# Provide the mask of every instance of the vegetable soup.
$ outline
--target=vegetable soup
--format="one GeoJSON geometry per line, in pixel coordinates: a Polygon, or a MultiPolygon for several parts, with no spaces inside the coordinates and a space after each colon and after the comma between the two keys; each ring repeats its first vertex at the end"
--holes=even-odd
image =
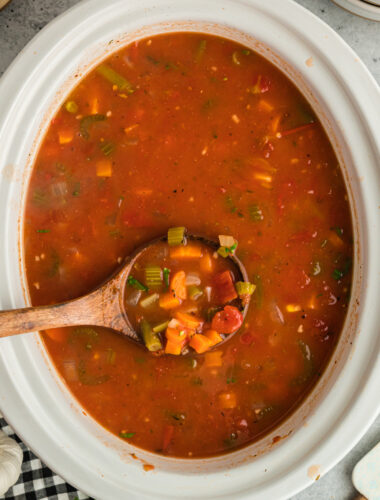
{"type": "MultiPolygon", "coordinates": [[[[219,346],[198,354],[194,349],[187,356],[157,355],[113,331],[92,326],[50,330],[41,334],[55,366],[82,407],[105,428],[132,444],[157,453],[180,457],[205,457],[228,452],[252,443],[281,423],[304,399],[318,381],[336,345],[345,318],[350,295],[353,247],[350,208],[340,167],[329,140],[312,109],[292,82],[272,64],[250,49],[223,38],[194,33],[172,33],[139,40],[114,53],[79,82],[53,118],[38,153],[31,177],[25,211],[25,252],[27,275],[33,305],[56,303],[83,295],[104,281],[136,247],[165,234],[172,227],[186,227],[190,233],[217,240],[218,235],[232,235],[239,242],[235,253],[245,266],[254,289],[247,314],[239,331],[219,346]]],[[[193,262],[184,268],[187,277],[201,265],[193,262]]],[[[221,306],[230,308],[228,296],[221,306]]],[[[195,311],[184,311],[192,319],[195,311]]],[[[221,255],[220,266],[227,264],[221,255]]]]}

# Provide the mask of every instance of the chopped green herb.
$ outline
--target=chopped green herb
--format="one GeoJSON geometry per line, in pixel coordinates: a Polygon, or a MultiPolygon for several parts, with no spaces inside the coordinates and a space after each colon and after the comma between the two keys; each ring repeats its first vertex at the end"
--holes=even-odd
{"type": "Polygon", "coordinates": [[[79,363],[78,368],[78,375],[80,382],[84,385],[89,385],[91,386],[103,384],[109,380],[109,376],[107,375],[95,376],[87,373],[85,362],[82,359],[79,363]]]}
{"type": "Polygon", "coordinates": [[[253,204],[248,207],[248,211],[250,219],[255,222],[263,220],[263,218],[264,218],[261,210],[257,204],[253,204]]]}
{"type": "Polygon", "coordinates": [[[194,59],[196,63],[199,63],[203,57],[203,56],[205,52],[207,43],[206,40],[201,40],[198,45],[194,59]]]}
{"type": "Polygon", "coordinates": [[[83,138],[87,140],[88,140],[90,136],[89,131],[91,125],[97,122],[106,120],[106,116],[101,114],[94,114],[92,115],[88,115],[82,118],[80,122],[80,132],[83,138]]]}
{"type": "Polygon", "coordinates": [[[251,51],[248,49],[242,49],[242,53],[247,56],[251,54],[251,51]]]}
{"type": "Polygon", "coordinates": [[[143,284],[135,278],[132,276],[128,276],[127,282],[128,284],[129,285],[139,290],[145,291],[146,292],[149,290],[148,287],[143,284]]]}
{"type": "Polygon", "coordinates": [[[36,189],[33,193],[33,202],[37,205],[42,206],[46,204],[48,200],[48,198],[46,192],[45,192],[40,189],[36,189]]]}
{"type": "Polygon", "coordinates": [[[230,377],[228,378],[227,379],[227,384],[232,384],[237,382],[237,379],[234,377],[230,377]]]}
{"type": "Polygon", "coordinates": [[[113,229],[109,231],[109,235],[114,238],[123,238],[123,236],[120,230],[118,229],[113,229]]]}
{"type": "Polygon", "coordinates": [[[169,283],[170,269],[169,269],[165,267],[163,270],[163,277],[164,283],[167,288],[169,287],[169,283]]]}
{"type": "Polygon", "coordinates": [[[58,273],[60,265],[60,258],[56,251],[54,249],[51,254],[51,264],[48,272],[48,276],[50,277],[54,277],[58,273]]]}
{"type": "Polygon", "coordinates": [[[160,62],[156,59],[150,55],[147,55],[147,60],[153,64],[156,65],[160,64],[160,62]]]}
{"type": "Polygon", "coordinates": [[[199,377],[195,377],[191,379],[192,386],[193,385],[203,385],[203,380],[199,377]]]}
{"type": "Polygon", "coordinates": [[[128,439],[132,438],[135,434],[135,432],[125,432],[123,431],[119,433],[119,435],[121,438],[128,439]]]}
{"type": "Polygon", "coordinates": [[[49,233],[50,231],[50,229],[37,229],[36,232],[39,233],[49,233]]]}
{"type": "Polygon", "coordinates": [[[100,144],[100,148],[105,156],[109,156],[110,155],[114,152],[115,148],[116,147],[114,143],[106,141],[105,141],[101,143],[100,144]]]}
{"type": "Polygon", "coordinates": [[[231,213],[235,213],[237,211],[237,207],[235,205],[231,196],[232,195],[228,195],[230,194],[226,195],[225,201],[228,209],[231,213]]]}
{"type": "Polygon", "coordinates": [[[132,94],[135,90],[132,84],[121,75],[114,70],[110,67],[102,63],[95,71],[102,76],[112,84],[117,86],[119,91],[127,92],[128,94],[132,94]]]}
{"type": "Polygon", "coordinates": [[[333,274],[332,272],[332,277],[337,281],[338,281],[343,278],[344,274],[344,272],[338,269],[334,269],[333,274]]]}
{"type": "Polygon", "coordinates": [[[335,231],[338,236],[341,237],[343,236],[343,228],[339,227],[334,227],[330,228],[330,229],[335,231]]]}
{"type": "Polygon", "coordinates": [[[74,189],[72,193],[73,196],[79,196],[80,192],[80,188],[81,186],[80,182],[76,182],[74,185],[74,189]]]}
{"type": "Polygon", "coordinates": [[[231,255],[234,255],[236,249],[238,244],[236,243],[229,247],[221,246],[217,251],[218,254],[225,258],[231,255]]]}

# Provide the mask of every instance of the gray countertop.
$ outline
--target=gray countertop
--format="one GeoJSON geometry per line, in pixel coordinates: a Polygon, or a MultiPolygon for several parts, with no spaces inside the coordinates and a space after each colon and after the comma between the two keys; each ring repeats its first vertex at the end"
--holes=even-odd
{"type": "MultiPolygon", "coordinates": [[[[70,7],[78,2],[78,0],[13,0],[4,10],[0,11],[0,76],[15,57],[31,38],[52,19],[70,7]]],[[[380,83],[380,23],[365,20],[354,16],[338,7],[329,0],[296,0],[302,5],[317,15],[333,28],[356,52],[371,71],[378,83],[380,83]]],[[[351,473],[354,466],[380,439],[380,416],[376,421],[356,446],[345,458],[320,480],[299,494],[291,498],[291,500],[351,500],[356,496],[351,480],[351,473]]]]}

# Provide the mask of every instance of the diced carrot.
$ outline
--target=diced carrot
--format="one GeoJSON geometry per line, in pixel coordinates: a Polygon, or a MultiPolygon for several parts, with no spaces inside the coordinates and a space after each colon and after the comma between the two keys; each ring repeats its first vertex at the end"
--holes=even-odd
{"type": "Polygon", "coordinates": [[[191,244],[186,245],[181,245],[170,248],[170,257],[174,259],[193,259],[202,257],[202,249],[199,245],[191,244]]]}
{"type": "Polygon", "coordinates": [[[179,300],[176,296],[175,298],[171,293],[168,293],[161,295],[159,299],[159,306],[164,309],[173,309],[179,306],[181,303],[180,298],[179,300]]]}
{"type": "Polygon", "coordinates": [[[231,272],[227,270],[223,272],[216,275],[214,281],[216,292],[218,296],[219,302],[222,304],[229,302],[237,298],[238,296],[234,285],[232,276],[231,272]]]}
{"type": "Polygon", "coordinates": [[[90,114],[93,115],[98,114],[99,112],[99,102],[98,98],[92,98],[90,102],[90,114]]]}
{"type": "Polygon", "coordinates": [[[179,312],[179,311],[174,314],[175,318],[179,320],[183,325],[192,330],[196,330],[203,325],[204,321],[202,319],[187,313],[181,312],[179,312]]]}
{"type": "Polygon", "coordinates": [[[182,300],[186,300],[187,296],[186,279],[186,275],[184,271],[177,271],[173,276],[170,283],[170,291],[174,296],[175,297],[182,300]]]}
{"type": "Polygon", "coordinates": [[[343,241],[335,232],[331,231],[329,237],[329,241],[336,247],[340,247],[343,245],[343,241]]]}
{"type": "Polygon", "coordinates": [[[258,109],[261,111],[269,112],[273,110],[274,108],[269,102],[263,99],[260,99],[258,103],[258,109]]]}
{"type": "Polygon", "coordinates": [[[213,270],[214,265],[214,261],[210,253],[208,252],[201,258],[200,263],[200,268],[202,272],[207,273],[211,273],[213,270]]]}
{"type": "Polygon", "coordinates": [[[72,130],[60,130],[58,134],[59,138],[59,143],[63,145],[64,144],[70,143],[73,140],[74,134],[72,130]]]}
{"type": "Polygon", "coordinates": [[[203,334],[213,342],[213,345],[215,345],[221,342],[223,339],[219,334],[219,333],[214,330],[209,329],[203,334]]]}
{"type": "Polygon", "coordinates": [[[222,351],[213,351],[205,354],[205,366],[210,367],[218,367],[222,366],[222,351]]]}
{"type": "Polygon", "coordinates": [[[68,336],[68,331],[67,329],[59,328],[55,328],[53,329],[49,329],[44,332],[51,339],[56,342],[61,342],[61,343],[66,341],[68,336]]]}
{"type": "Polygon", "coordinates": [[[212,348],[212,343],[210,339],[209,340],[206,336],[199,334],[195,334],[191,339],[189,343],[190,346],[198,353],[203,353],[207,351],[211,346],[212,348]]]}
{"type": "Polygon", "coordinates": [[[180,355],[182,350],[182,345],[174,342],[170,340],[168,340],[165,347],[165,353],[168,354],[176,355],[180,355]]]}
{"type": "Polygon", "coordinates": [[[221,407],[227,409],[232,409],[236,407],[237,405],[236,394],[233,392],[225,392],[227,393],[223,393],[219,394],[219,402],[221,407]]]}
{"type": "Polygon", "coordinates": [[[99,160],[96,164],[96,175],[100,177],[111,177],[112,175],[112,165],[110,160],[105,159],[103,160],[99,160]]]}
{"type": "Polygon", "coordinates": [[[283,115],[279,114],[272,120],[272,124],[271,127],[273,132],[276,133],[278,130],[279,126],[282,116],[283,115]]]}
{"type": "Polygon", "coordinates": [[[174,344],[182,346],[186,342],[188,335],[187,337],[187,332],[184,331],[186,330],[182,330],[175,328],[173,328],[167,327],[165,335],[168,341],[174,344]]]}

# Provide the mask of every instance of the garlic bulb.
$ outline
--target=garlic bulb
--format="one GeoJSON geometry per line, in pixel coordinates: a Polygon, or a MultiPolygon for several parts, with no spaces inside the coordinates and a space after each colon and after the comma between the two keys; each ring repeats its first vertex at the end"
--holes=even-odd
{"type": "Polygon", "coordinates": [[[16,482],[20,474],[23,457],[23,453],[20,447],[15,440],[9,437],[4,433],[0,431],[0,495],[4,495],[9,488],[16,482]]]}

